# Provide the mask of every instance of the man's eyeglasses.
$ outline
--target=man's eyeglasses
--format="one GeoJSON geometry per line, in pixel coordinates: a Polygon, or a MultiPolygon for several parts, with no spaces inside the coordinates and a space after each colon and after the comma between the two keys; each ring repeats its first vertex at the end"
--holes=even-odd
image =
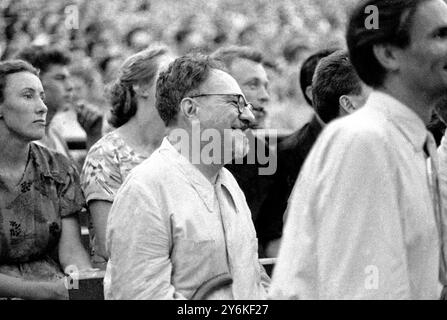
{"type": "Polygon", "coordinates": [[[239,94],[196,94],[198,95],[189,96],[189,98],[194,98],[212,96],[226,96],[236,98],[237,101],[230,101],[230,103],[234,103],[238,104],[236,106],[238,110],[239,114],[241,114],[246,110],[252,111],[254,109],[253,108],[252,104],[246,101],[243,95],[239,94]]]}

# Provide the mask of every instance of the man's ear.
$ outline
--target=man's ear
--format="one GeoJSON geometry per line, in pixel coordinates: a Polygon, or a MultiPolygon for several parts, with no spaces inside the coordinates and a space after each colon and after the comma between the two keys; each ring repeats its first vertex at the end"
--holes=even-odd
{"type": "Polygon", "coordinates": [[[348,114],[350,114],[357,110],[356,109],[354,105],[351,101],[349,97],[345,95],[341,95],[339,99],[339,106],[348,114]]]}
{"type": "Polygon", "coordinates": [[[150,87],[147,85],[141,85],[137,84],[132,86],[134,90],[137,95],[138,96],[144,99],[147,99],[149,96],[150,87]]]}
{"type": "Polygon", "coordinates": [[[197,116],[198,110],[197,104],[190,98],[185,98],[181,101],[180,105],[180,109],[183,114],[185,117],[186,118],[194,118],[197,116]]]}
{"type": "Polygon", "coordinates": [[[399,69],[399,61],[397,52],[397,48],[393,46],[384,44],[378,44],[373,46],[373,52],[376,58],[382,66],[386,69],[391,71],[395,71],[399,69]]]}
{"type": "Polygon", "coordinates": [[[312,90],[312,86],[307,86],[305,90],[305,95],[306,93],[307,99],[308,97],[310,101],[313,101],[312,90]]]}

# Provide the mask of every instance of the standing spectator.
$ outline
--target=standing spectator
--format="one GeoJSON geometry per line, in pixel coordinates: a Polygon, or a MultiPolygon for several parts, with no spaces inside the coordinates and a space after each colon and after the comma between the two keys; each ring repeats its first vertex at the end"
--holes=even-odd
{"type": "Polygon", "coordinates": [[[367,0],[358,4],[352,14],[348,25],[347,40],[351,60],[360,78],[374,89],[364,107],[353,114],[332,122],[323,132],[307,158],[290,198],[286,225],[277,263],[273,274],[272,296],[278,298],[323,299],[438,299],[440,295],[439,281],[446,286],[445,252],[446,234],[444,219],[439,201],[440,193],[437,177],[438,161],[433,137],[426,129],[434,105],[447,91],[447,4],[442,0],[367,0]],[[377,8],[381,28],[367,28],[365,9],[370,6],[377,8]]]}
{"type": "Polygon", "coordinates": [[[337,51],[321,59],[313,78],[312,86],[301,86],[306,97],[309,93],[313,96],[312,102],[315,113],[311,121],[302,128],[280,142],[278,146],[278,169],[275,175],[275,184],[263,205],[259,219],[264,228],[261,233],[265,235],[264,242],[269,256],[276,256],[278,251],[283,227],[283,220],[289,197],[304,162],[307,156],[323,128],[329,123],[339,117],[347,115],[360,108],[365,102],[370,91],[359,78],[348,57],[347,52],[337,51]]]}

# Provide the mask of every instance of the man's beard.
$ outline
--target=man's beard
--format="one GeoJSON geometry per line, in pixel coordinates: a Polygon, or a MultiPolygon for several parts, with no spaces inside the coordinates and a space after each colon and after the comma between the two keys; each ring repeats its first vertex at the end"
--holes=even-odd
{"type": "Polygon", "coordinates": [[[249,141],[245,134],[242,131],[238,130],[234,130],[232,136],[232,155],[233,159],[241,159],[247,155],[250,147],[249,146],[249,141]]]}

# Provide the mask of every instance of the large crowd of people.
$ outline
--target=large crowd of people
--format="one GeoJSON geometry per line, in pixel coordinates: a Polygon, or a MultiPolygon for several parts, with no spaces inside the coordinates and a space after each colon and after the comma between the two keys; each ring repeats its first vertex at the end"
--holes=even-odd
{"type": "Polygon", "coordinates": [[[346,32],[329,46],[305,43],[291,28],[304,29],[310,6],[280,0],[280,5],[240,4],[238,33],[227,24],[238,19],[226,1],[203,8],[212,18],[186,14],[175,33],[158,20],[170,16],[157,1],[130,1],[125,10],[112,0],[109,7],[127,18],[159,14],[150,24],[125,30],[102,19],[67,31],[67,14],[76,15],[69,23],[85,22],[97,10],[106,8],[100,0],[95,9],[85,2],[52,4],[46,15],[19,14],[24,2],[8,2],[0,8],[5,20],[0,45],[0,281],[0,299],[68,299],[67,275],[72,271],[85,274],[102,269],[105,299],[442,299],[447,297],[447,151],[447,3],[443,0],[363,0],[357,3],[346,2],[343,8],[351,8],[345,22],[332,10],[332,36],[345,27],[346,32]],[[283,87],[289,81],[309,108],[276,109],[277,119],[303,118],[302,125],[271,121],[271,110],[286,96],[298,106],[302,102],[283,87]],[[251,10],[258,14],[256,21],[274,11],[280,21],[267,32],[258,23],[250,24],[251,10]],[[79,154],[69,146],[72,136],[82,137],[85,151],[79,154]],[[82,242],[81,224],[88,224],[89,245],[82,242]],[[273,273],[267,272],[260,260],[273,261],[273,273]],[[272,46],[265,45],[269,35],[279,40],[272,46]],[[233,12],[222,19],[218,12],[233,12]]]}

